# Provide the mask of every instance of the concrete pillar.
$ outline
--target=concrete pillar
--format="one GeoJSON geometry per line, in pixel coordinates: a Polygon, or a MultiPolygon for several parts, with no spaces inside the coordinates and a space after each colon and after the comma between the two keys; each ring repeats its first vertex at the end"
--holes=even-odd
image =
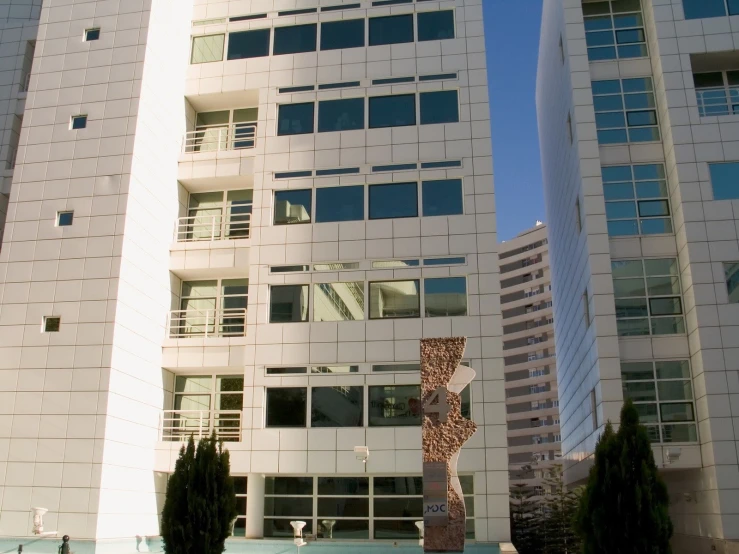
{"type": "Polygon", "coordinates": [[[264,530],[264,505],[265,477],[261,474],[249,474],[247,482],[247,504],[246,519],[245,538],[252,539],[263,538],[264,530]]]}

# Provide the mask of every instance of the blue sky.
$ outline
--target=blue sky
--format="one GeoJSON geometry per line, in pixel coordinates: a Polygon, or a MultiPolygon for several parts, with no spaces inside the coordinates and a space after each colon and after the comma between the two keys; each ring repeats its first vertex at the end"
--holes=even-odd
{"type": "Polygon", "coordinates": [[[523,230],[533,226],[537,219],[544,220],[545,216],[541,179],[540,160],[535,105],[535,87],[542,0],[483,0],[490,98],[498,235],[499,241],[508,240],[523,230]]]}

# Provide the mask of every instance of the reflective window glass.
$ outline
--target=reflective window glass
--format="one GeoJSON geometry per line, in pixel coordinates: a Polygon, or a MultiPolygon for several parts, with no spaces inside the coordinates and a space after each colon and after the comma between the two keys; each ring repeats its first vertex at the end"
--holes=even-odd
{"type": "Polygon", "coordinates": [[[714,200],[739,199],[739,162],[733,162],[729,163],[710,163],[709,167],[714,200]]]}
{"type": "Polygon", "coordinates": [[[408,280],[406,281],[396,281],[374,282],[369,283],[370,303],[370,319],[420,317],[419,280],[408,280]]]}
{"type": "Polygon", "coordinates": [[[307,402],[307,389],[303,387],[289,387],[285,388],[266,388],[266,427],[306,427],[307,402]]]}
{"type": "Polygon", "coordinates": [[[363,427],[363,386],[336,386],[334,387],[312,387],[311,392],[311,427],[363,427]]]}
{"type": "Polygon", "coordinates": [[[312,192],[309,188],[299,190],[285,190],[275,191],[274,224],[276,225],[310,223],[311,217],[312,192]]]}
{"type": "Polygon", "coordinates": [[[406,94],[404,95],[380,96],[369,98],[369,128],[377,128],[416,125],[415,94],[406,94]]]}
{"type": "Polygon", "coordinates": [[[418,217],[418,204],[417,183],[392,183],[388,184],[369,185],[369,219],[375,219],[418,217]]]}
{"type": "Polygon", "coordinates": [[[343,283],[320,283],[314,285],[313,307],[314,311],[314,321],[356,321],[364,319],[364,282],[345,282],[343,283]]]}
{"type": "Polygon", "coordinates": [[[306,25],[301,25],[282,27],[275,27],[274,32],[274,38],[273,55],[291,54],[316,51],[317,31],[317,24],[308,24],[306,25]]]}
{"type": "Polygon", "coordinates": [[[418,18],[418,41],[424,41],[446,39],[454,38],[455,34],[454,23],[454,14],[452,10],[445,10],[441,11],[419,12],[417,16],[418,18]]]}
{"type": "Polygon", "coordinates": [[[193,38],[191,59],[191,63],[195,64],[213,62],[222,60],[225,41],[225,34],[216,34],[218,35],[198,36],[193,38]]]}
{"type": "Polygon", "coordinates": [[[278,111],[277,134],[281,136],[289,135],[314,133],[314,102],[308,102],[306,103],[290,104],[280,105],[278,111]]]}
{"type": "Polygon", "coordinates": [[[724,267],[728,294],[730,303],[739,303],[739,262],[733,262],[731,263],[724,263],[724,267]]]}
{"type": "Polygon", "coordinates": [[[326,100],[319,102],[318,113],[318,132],[326,132],[350,130],[363,129],[365,125],[364,120],[364,98],[350,98],[348,99],[326,100]]]}
{"type": "Polygon", "coordinates": [[[269,56],[270,33],[270,29],[258,29],[254,30],[229,33],[227,59],[230,60],[269,56]]]}
{"type": "Polygon", "coordinates": [[[727,16],[725,0],[683,0],[683,8],[686,19],[696,19],[727,16]]]}
{"type": "Polygon", "coordinates": [[[277,285],[271,287],[270,304],[270,323],[302,322],[308,320],[308,285],[277,285]]]}
{"type": "Polygon", "coordinates": [[[385,17],[375,17],[369,19],[369,46],[403,43],[409,43],[414,41],[413,14],[405,14],[385,17]]]}
{"type": "Polygon", "coordinates": [[[321,35],[320,48],[322,51],[329,50],[362,47],[365,45],[365,19],[353,19],[348,20],[325,22],[321,22],[321,35]]]}
{"type": "Polygon", "coordinates": [[[467,315],[467,304],[466,281],[466,277],[450,277],[446,278],[428,278],[424,279],[424,291],[425,313],[426,317],[459,316],[463,316],[467,315]]]}
{"type": "Polygon", "coordinates": [[[461,179],[445,179],[447,180],[424,181],[422,184],[422,204],[423,216],[455,215],[464,213],[463,206],[463,196],[462,183],[461,179]]]}
{"type": "Polygon", "coordinates": [[[356,221],[364,219],[364,186],[360,185],[354,186],[330,187],[321,187],[316,189],[316,210],[315,219],[316,223],[326,222],[347,221],[356,221]]]}
{"type": "Polygon", "coordinates": [[[459,122],[459,111],[457,91],[455,90],[446,91],[424,92],[420,93],[420,124],[431,124],[459,122]]]}
{"type": "Polygon", "coordinates": [[[369,427],[388,426],[421,426],[421,410],[420,385],[394,385],[390,386],[369,386],[369,427]]]}

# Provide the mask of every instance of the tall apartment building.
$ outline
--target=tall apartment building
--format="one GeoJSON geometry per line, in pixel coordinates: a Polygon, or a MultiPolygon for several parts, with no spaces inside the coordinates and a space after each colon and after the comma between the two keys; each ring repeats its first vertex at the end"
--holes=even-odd
{"type": "Polygon", "coordinates": [[[550,239],[563,453],[569,482],[584,480],[598,436],[607,420],[617,421],[624,398],[634,400],[653,442],[655,457],[670,490],[675,553],[736,552],[739,545],[739,468],[737,464],[739,392],[737,275],[739,268],[739,134],[739,90],[735,85],[739,59],[735,2],[720,0],[555,0],[545,3],[541,39],[537,100],[550,239]]]}
{"type": "Polygon", "coordinates": [[[553,318],[547,226],[538,221],[536,226],[522,232],[514,238],[500,244],[501,306],[503,321],[503,350],[505,370],[510,482],[512,487],[524,485],[532,494],[544,492],[545,479],[550,476],[553,465],[560,463],[561,449],[553,318]]]}
{"type": "Polygon", "coordinates": [[[291,520],[306,520],[305,532],[321,539],[416,541],[422,512],[419,340],[425,337],[467,336],[465,360],[478,374],[464,393],[464,411],[479,427],[460,455],[459,470],[467,504],[469,539],[486,544],[509,539],[508,489],[503,358],[486,63],[481,0],[87,0],[7,0],[0,3],[2,55],[8,111],[0,154],[10,152],[20,129],[0,262],[0,485],[0,546],[13,549],[33,532],[33,507],[47,508],[43,528],[97,543],[97,552],[137,552],[143,537],[157,536],[164,489],[183,440],[215,432],[229,448],[240,508],[233,533],[246,538],[292,538],[291,520]],[[367,446],[369,459],[354,451],[367,446]]]}

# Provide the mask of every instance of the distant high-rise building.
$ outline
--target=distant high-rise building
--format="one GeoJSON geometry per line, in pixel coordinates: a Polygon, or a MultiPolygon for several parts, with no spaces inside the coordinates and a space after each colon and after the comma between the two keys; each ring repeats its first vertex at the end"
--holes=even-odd
{"type": "Polygon", "coordinates": [[[506,404],[508,429],[509,473],[512,486],[523,485],[533,494],[543,493],[544,480],[550,475],[552,466],[559,461],[561,453],[554,332],[549,263],[549,251],[546,226],[539,221],[536,226],[523,232],[500,245],[501,305],[503,320],[503,352],[505,363],[506,404]]]}
{"type": "Polygon", "coordinates": [[[736,38],[739,4],[730,0],[547,0],[544,4],[539,63],[537,101],[550,245],[563,453],[566,478],[571,484],[585,480],[597,439],[608,419],[617,423],[624,399],[633,399],[653,442],[654,455],[671,494],[670,510],[675,528],[674,553],[736,552],[739,539],[739,321],[739,45],[736,38]]]}

